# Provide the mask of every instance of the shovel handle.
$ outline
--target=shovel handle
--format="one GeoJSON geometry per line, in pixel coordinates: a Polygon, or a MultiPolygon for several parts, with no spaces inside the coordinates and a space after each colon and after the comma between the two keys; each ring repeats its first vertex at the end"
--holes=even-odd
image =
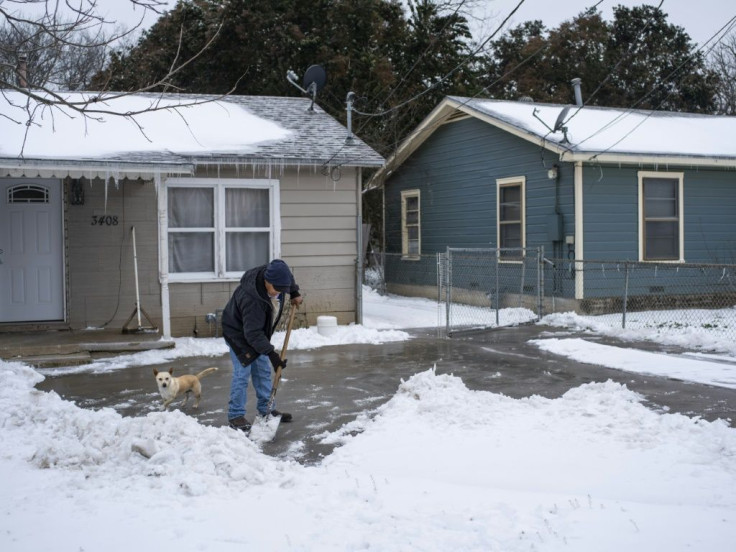
{"type": "MultiPolygon", "coordinates": [[[[283,346],[281,352],[280,357],[283,361],[284,357],[285,359],[288,343],[294,320],[296,311],[296,305],[292,304],[291,303],[286,333],[283,346]]],[[[281,377],[282,369],[280,365],[276,370],[274,376],[271,393],[268,406],[268,413],[272,410],[276,394],[281,377]]]]}
{"type": "Polygon", "coordinates": [[[296,305],[292,304],[290,306],[289,319],[287,324],[287,328],[285,337],[280,356],[282,360],[285,358],[289,340],[295,316],[296,310],[296,305]]]}

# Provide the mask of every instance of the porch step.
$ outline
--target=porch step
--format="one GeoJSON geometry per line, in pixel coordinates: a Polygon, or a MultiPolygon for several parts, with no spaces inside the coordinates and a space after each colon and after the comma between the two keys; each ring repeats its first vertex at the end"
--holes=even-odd
{"type": "Polygon", "coordinates": [[[91,352],[134,352],[148,350],[158,350],[175,348],[175,343],[173,340],[169,341],[162,341],[142,341],[120,342],[108,342],[80,343],[78,348],[91,352]]]}
{"type": "Polygon", "coordinates": [[[93,359],[88,352],[82,351],[69,354],[47,354],[28,356],[20,356],[6,359],[24,363],[32,366],[36,368],[50,368],[62,366],[77,366],[91,363],[93,359]]]}
{"type": "Polygon", "coordinates": [[[44,344],[40,343],[32,344],[27,343],[13,344],[4,343],[0,348],[0,359],[24,362],[37,367],[50,367],[87,364],[93,360],[91,354],[95,354],[97,358],[106,353],[113,355],[121,353],[130,353],[148,350],[158,350],[175,348],[175,341],[145,340],[143,341],[110,341],[44,344]]]}

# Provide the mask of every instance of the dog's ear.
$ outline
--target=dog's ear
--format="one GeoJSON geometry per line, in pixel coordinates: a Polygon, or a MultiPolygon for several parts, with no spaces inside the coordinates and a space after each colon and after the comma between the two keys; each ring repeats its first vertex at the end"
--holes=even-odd
{"type": "Polygon", "coordinates": [[[159,371],[155,368],[153,368],[153,372],[154,376],[157,376],[158,372],[159,371]]]}
{"type": "Polygon", "coordinates": [[[169,369],[169,374],[172,375],[173,375],[173,367],[169,369]]]}

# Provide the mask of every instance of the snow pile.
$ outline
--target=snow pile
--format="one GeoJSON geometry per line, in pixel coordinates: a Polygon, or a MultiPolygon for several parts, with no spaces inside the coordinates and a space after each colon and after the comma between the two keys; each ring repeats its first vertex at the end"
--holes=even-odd
{"type": "Polygon", "coordinates": [[[7,459],[21,459],[39,468],[81,472],[91,487],[110,484],[118,488],[124,487],[149,486],[148,479],[155,478],[157,487],[194,494],[205,492],[225,492],[234,484],[250,485],[282,479],[293,469],[288,462],[278,462],[262,454],[253,443],[229,429],[204,426],[180,411],[152,413],[140,418],[124,418],[112,409],[86,410],[61,399],[57,394],[37,391],[32,387],[44,377],[22,364],[0,362],[0,409],[3,413],[3,457],[7,459]]]}
{"type": "MultiPolygon", "coordinates": [[[[697,311],[651,311],[630,313],[627,317],[626,328],[621,328],[621,314],[616,314],[593,316],[582,316],[572,312],[551,314],[543,317],[540,323],[552,326],[562,327],[615,337],[619,339],[630,341],[646,340],[668,345],[717,351],[736,355],[736,343],[728,336],[733,329],[717,322],[723,317],[719,310],[697,311]],[[714,322],[707,327],[689,325],[685,322],[689,317],[700,321],[710,319],[714,322]]],[[[734,320],[732,311],[726,315],[727,319],[734,320]]]]}
{"type": "Polygon", "coordinates": [[[370,506],[378,527],[373,544],[380,550],[592,550],[683,550],[690,546],[702,550],[725,550],[736,529],[725,521],[735,519],[736,498],[730,490],[736,488],[736,432],[722,422],[709,423],[679,415],[659,415],[640,405],[640,396],[613,382],[581,386],[554,400],[539,397],[517,400],[487,392],[469,392],[458,378],[427,371],[408,380],[373,420],[365,416],[332,437],[346,443],[323,462],[327,470],[361,475],[373,483],[375,494],[370,506]],[[406,548],[393,544],[402,540],[406,548]]]}
{"type": "Polygon", "coordinates": [[[448,550],[566,550],[580,551],[727,550],[736,536],[736,432],[721,421],[711,423],[679,415],[654,413],[640,404],[640,396],[613,382],[584,385],[555,400],[535,397],[520,400],[485,391],[469,391],[458,378],[428,370],[402,382],[395,397],[378,409],[324,439],[344,443],[319,466],[305,467],[267,457],[236,431],[201,426],[180,412],[153,413],[141,418],[122,418],[110,410],[87,411],[31,387],[40,376],[18,363],[0,363],[0,408],[4,442],[0,468],[3,477],[0,545],[4,551],[78,550],[128,551],[132,549],[225,550],[235,543],[238,549],[343,551],[356,549],[441,551],[448,550]],[[44,531],[38,531],[38,519],[44,519],[44,531]]]}

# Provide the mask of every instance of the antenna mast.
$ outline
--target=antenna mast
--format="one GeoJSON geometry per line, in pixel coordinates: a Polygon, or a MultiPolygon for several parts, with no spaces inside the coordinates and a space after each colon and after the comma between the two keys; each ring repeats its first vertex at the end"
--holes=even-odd
{"type": "Polygon", "coordinates": [[[326,73],[323,67],[316,65],[312,65],[305,72],[301,86],[297,83],[298,78],[295,72],[291,69],[287,71],[286,77],[288,81],[306,95],[311,97],[312,101],[308,111],[314,111],[314,104],[316,100],[318,92],[322,90],[326,82],[326,73]]]}

